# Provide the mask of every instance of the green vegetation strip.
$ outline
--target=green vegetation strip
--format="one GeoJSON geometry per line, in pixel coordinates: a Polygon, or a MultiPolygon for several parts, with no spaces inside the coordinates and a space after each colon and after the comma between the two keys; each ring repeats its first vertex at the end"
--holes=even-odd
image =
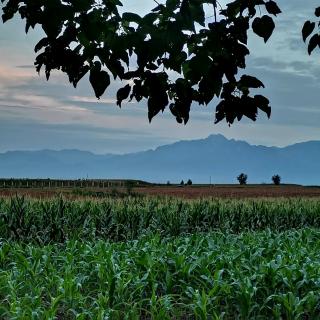
{"type": "Polygon", "coordinates": [[[0,237],[7,240],[42,244],[55,243],[62,243],[68,240],[76,240],[89,241],[100,240],[122,241],[138,239],[142,236],[155,234],[159,234],[163,237],[186,235],[202,232],[223,231],[235,233],[246,231],[256,231],[269,229],[275,231],[280,231],[305,228],[320,228],[320,199],[305,199],[241,200],[179,200],[171,198],[129,198],[119,200],[108,198],[101,200],[77,200],[73,201],[60,199],[48,200],[33,200],[22,198],[0,199],[0,237]]]}
{"type": "Polygon", "coordinates": [[[63,244],[40,246],[3,242],[0,246],[0,319],[7,319],[236,319],[318,319],[320,314],[319,304],[320,290],[320,231],[308,229],[276,233],[270,231],[252,232],[237,235],[233,234],[212,233],[163,239],[158,236],[144,237],[139,240],[118,243],[102,241],[88,242],[69,241],[63,244]]]}

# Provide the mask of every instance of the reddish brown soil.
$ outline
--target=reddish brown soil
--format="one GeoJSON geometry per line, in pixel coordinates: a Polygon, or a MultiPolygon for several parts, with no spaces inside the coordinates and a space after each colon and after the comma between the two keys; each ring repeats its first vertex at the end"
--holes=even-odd
{"type": "MultiPolygon", "coordinates": [[[[306,187],[294,185],[284,185],[280,186],[266,185],[249,185],[245,186],[233,185],[213,185],[211,186],[186,186],[182,187],[178,186],[156,186],[140,187],[132,189],[133,193],[155,196],[170,196],[188,198],[216,197],[217,198],[245,198],[268,197],[320,197],[320,187],[306,187]]],[[[55,197],[61,194],[69,198],[76,198],[90,196],[102,196],[113,193],[113,195],[124,195],[129,191],[125,188],[112,188],[98,189],[96,188],[78,189],[78,192],[71,188],[59,189],[61,188],[41,189],[42,188],[26,189],[21,188],[19,189],[0,189],[0,197],[14,196],[15,194],[41,198],[55,197]]]]}
{"type": "Polygon", "coordinates": [[[164,195],[188,198],[215,197],[220,198],[240,198],[273,197],[320,197],[320,187],[287,186],[259,185],[237,186],[239,185],[218,185],[214,186],[195,186],[175,187],[177,186],[169,187],[155,187],[157,186],[137,189],[135,191],[150,195],[164,195]]]}

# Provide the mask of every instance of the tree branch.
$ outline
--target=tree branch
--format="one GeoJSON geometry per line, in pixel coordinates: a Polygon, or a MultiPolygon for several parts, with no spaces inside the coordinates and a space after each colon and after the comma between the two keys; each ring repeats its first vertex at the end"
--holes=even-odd
{"type": "Polygon", "coordinates": [[[217,21],[217,11],[216,13],[217,7],[217,1],[215,0],[213,0],[214,14],[214,19],[216,23],[217,21]]]}

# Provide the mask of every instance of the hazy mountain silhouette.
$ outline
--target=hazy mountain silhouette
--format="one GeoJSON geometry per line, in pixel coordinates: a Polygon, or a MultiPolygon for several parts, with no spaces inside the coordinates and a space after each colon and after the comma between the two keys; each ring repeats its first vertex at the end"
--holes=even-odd
{"type": "Polygon", "coordinates": [[[313,141],[295,144],[282,148],[251,145],[243,141],[229,140],[221,135],[212,135],[205,139],[178,142],[162,146],[152,150],[122,155],[98,155],[88,152],[76,150],[70,150],[54,151],[50,150],[34,151],[13,151],[0,154],[0,177],[65,178],[126,178],[138,179],[156,182],[177,182],[190,178],[197,183],[208,183],[211,175],[212,183],[231,183],[236,182],[236,176],[243,171],[248,175],[248,183],[271,182],[272,174],[280,174],[283,182],[305,184],[320,185],[320,141],[313,141]]]}

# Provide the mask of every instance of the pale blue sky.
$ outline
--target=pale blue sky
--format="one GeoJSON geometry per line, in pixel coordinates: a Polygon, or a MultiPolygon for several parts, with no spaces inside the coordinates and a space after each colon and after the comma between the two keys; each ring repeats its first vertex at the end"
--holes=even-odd
{"type": "MultiPolygon", "coordinates": [[[[270,98],[272,107],[272,118],[268,121],[263,113],[256,123],[247,120],[236,124],[229,128],[225,122],[214,126],[214,113],[216,101],[207,107],[194,106],[187,126],[178,125],[168,110],[164,114],[157,117],[149,125],[145,102],[125,104],[121,111],[114,103],[115,88],[119,85],[115,82],[99,102],[95,98],[87,80],[81,81],[78,88],[74,89],[69,85],[65,75],[56,71],[48,83],[43,76],[38,76],[32,66],[35,56],[33,49],[34,45],[41,37],[40,30],[31,31],[26,37],[23,24],[19,19],[0,26],[0,50],[1,54],[0,67],[0,152],[19,149],[28,150],[48,148],[57,149],[74,148],[101,153],[122,153],[142,150],[183,139],[191,139],[202,138],[215,133],[220,133],[230,138],[242,139],[254,144],[275,145],[280,146],[307,140],[320,140],[319,122],[320,118],[320,108],[318,104],[320,92],[320,51],[309,58],[300,35],[302,22],[313,15],[313,9],[319,1],[311,0],[306,7],[304,0],[283,0],[278,2],[285,12],[277,20],[277,27],[271,41],[265,45],[262,40],[256,37],[251,37],[249,47],[252,53],[248,61],[249,68],[247,72],[260,78],[267,88],[262,92],[270,98]]],[[[156,4],[151,0],[126,0],[124,4],[124,11],[146,12],[156,4]]]]}

